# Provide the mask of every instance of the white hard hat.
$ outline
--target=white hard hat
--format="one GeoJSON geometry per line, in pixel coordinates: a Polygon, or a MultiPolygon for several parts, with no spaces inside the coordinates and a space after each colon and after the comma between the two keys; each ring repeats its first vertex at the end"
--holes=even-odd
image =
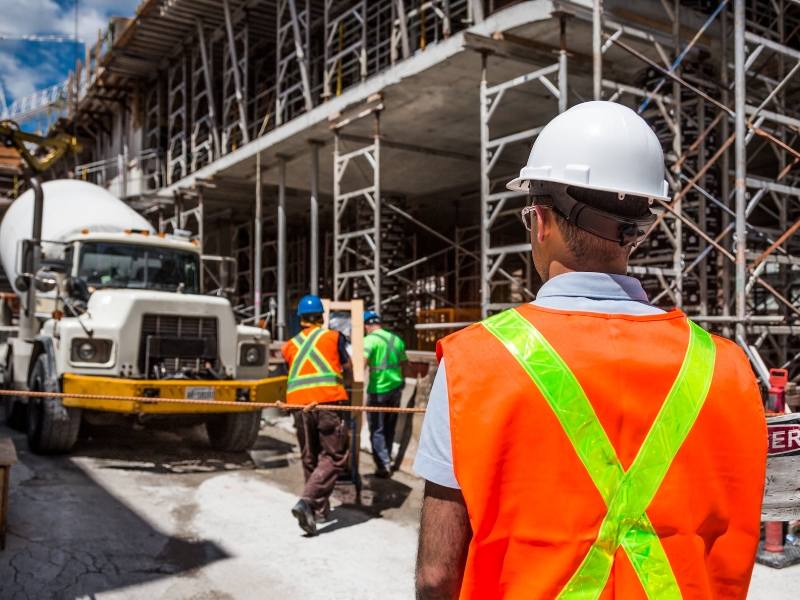
{"type": "Polygon", "coordinates": [[[509,190],[529,192],[530,181],[544,181],[655,199],[668,200],[668,185],[664,178],[664,165],[663,152],[658,138],[646,122],[632,110],[622,105],[606,101],[593,101],[576,105],[550,121],[539,135],[532,149],[527,164],[521,171],[519,177],[507,184],[509,190]]]}

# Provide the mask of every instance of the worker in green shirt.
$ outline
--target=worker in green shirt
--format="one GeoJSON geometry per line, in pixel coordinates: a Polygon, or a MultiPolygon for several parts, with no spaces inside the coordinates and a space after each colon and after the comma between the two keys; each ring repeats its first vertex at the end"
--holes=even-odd
{"type": "MultiPolygon", "coordinates": [[[[367,406],[399,407],[404,383],[403,367],[408,358],[403,340],[395,334],[382,328],[380,315],[373,311],[367,311],[364,316],[365,329],[367,333],[364,342],[365,365],[370,369],[367,393],[367,406]]],[[[376,469],[375,476],[381,478],[391,478],[391,455],[398,413],[367,412],[368,424],[376,469]]]]}

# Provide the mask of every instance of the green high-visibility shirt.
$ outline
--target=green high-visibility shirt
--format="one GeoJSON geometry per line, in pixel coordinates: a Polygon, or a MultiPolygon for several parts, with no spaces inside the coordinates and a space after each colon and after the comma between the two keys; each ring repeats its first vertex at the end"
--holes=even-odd
{"type": "Polygon", "coordinates": [[[404,381],[400,361],[407,360],[406,349],[403,340],[395,334],[384,329],[380,329],[364,337],[364,353],[367,358],[370,371],[367,393],[385,393],[393,390],[403,385],[404,381]]]}

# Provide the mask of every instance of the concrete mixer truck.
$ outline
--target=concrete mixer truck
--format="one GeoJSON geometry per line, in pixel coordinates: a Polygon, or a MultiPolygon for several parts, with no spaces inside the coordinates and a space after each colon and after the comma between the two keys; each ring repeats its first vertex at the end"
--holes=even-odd
{"type": "Polygon", "coordinates": [[[285,396],[285,377],[269,377],[269,332],[262,328],[237,324],[229,301],[225,297],[201,295],[201,247],[187,236],[157,233],[147,220],[99,186],[77,180],[58,180],[35,185],[10,206],[0,224],[0,258],[19,302],[19,326],[5,323],[4,332],[12,334],[0,346],[0,374],[5,389],[147,398],[153,401],[5,396],[5,413],[10,425],[26,430],[31,449],[39,454],[67,452],[76,444],[82,419],[92,422],[117,412],[139,420],[180,416],[185,421],[204,422],[212,446],[223,451],[242,451],[253,446],[260,426],[260,411],[247,407],[250,402],[270,402],[285,396]],[[158,402],[159,398],[213,401],[202,404],[158,402]],[[220,401],[240,403],[242,407],[213,405],[220,401]]]}

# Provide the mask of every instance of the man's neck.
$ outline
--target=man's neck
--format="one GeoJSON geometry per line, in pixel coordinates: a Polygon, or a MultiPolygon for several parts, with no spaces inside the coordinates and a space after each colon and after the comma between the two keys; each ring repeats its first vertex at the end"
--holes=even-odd
{"type": "Polygon", "coordinates": [[[579,265],[575,264],[565,264],[559,261],[555,260],[550,263],[548,273],[548,279],[567,273],[580,272],[593,272],[620,275],[627,275],[627,263],[620,264],[614,263],[600,263],[590,262],[586,264],[579,265]]]}

